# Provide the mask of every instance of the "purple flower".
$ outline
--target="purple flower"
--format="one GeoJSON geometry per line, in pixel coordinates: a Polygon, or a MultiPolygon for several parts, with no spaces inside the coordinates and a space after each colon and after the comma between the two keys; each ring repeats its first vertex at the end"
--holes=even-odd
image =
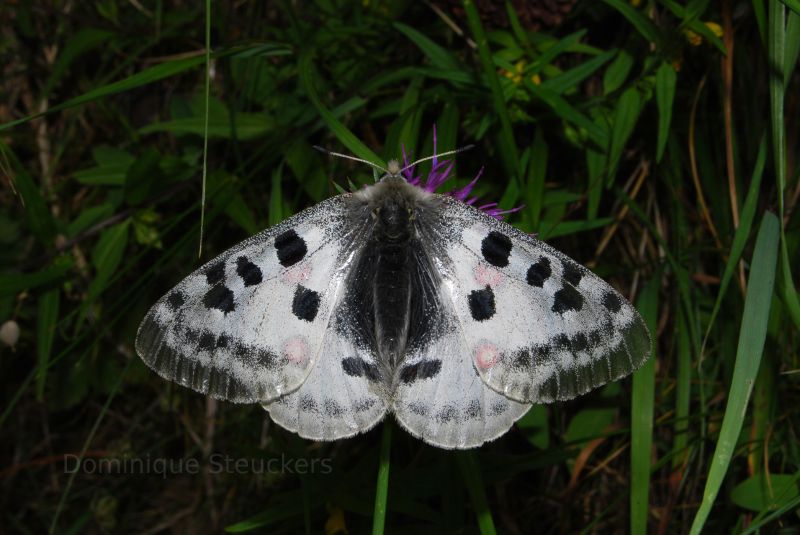
{"type": "MultiPolygon", "coordinates": [[[[410,166],[404,145],[402,148],[404,169],[402,173],[409,184],[419,187],[428,192],[433,193],[448,179],[453,168],[454,162],[447,160],[439,160],[437,156],[437,145],[436,128],[434,124],[433,131],[433,154],[431,169],[423,184],[422,175],[415,175],[415,166],[410,166]]],[[[469,196],[483,172],[482,167],[476,176],[463,188],[452,190],[444,194],[470,205],[475,205],[480,199],[476,196],[469,196]]],[[[497,202],[476,205],[476,207],[494,218],[502,220],[505,215],[521,210],[524,206],[520,206],[506,210],[501,210],[497,202]]]]}

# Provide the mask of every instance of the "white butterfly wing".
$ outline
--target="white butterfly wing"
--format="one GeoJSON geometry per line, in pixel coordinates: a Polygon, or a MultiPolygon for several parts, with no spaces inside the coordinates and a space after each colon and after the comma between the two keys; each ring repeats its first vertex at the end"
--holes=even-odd
{"type": "Polygon", "coordinates": [[[326,348],[336,343],[326,340],[327,327],[349,267],[349,259],[358,243],[357,234],[364,231],[347,220],[345,200],[341,195],[314,206],[234,246],[187,277],[152,307],[141,324],[136,339],[136,350],[143,360],[162,377],[214,397],[239,402],[266,402],[295,390],[305,381],[326,348]]]}
{"type": "MultiPolygon", "coordinates": [[[[429,444],[444,448],[471,448],[501,436],[527,411],[530,405],[513,401],[489,388],[476,373],[469,349],[469,338],[456,313],[449,280],[455,275],[449,261],[434,252],[443,250],[444,243],[433,236],[421,234],[415,245],[412,267],[412,290],[416,295],[414,301],[421,322],[410,327],[409,346],[404,357],[394,371],[393,383],[394,392],[392,409],[400,425],[429,444]]],[[[431,221],[429,215],[440,220],[437,209],[427,215],[421,210],[419,214],[421,221],[431,221]]]]}
{"type": "Polygon", "coordinates": [[[477,447],[506,433],[516,420],[525,414],[531,405],[512,400],[494,391],[485,384],[475,371],[464,334],[459,327],[455,317],[451,315],[446,319],[444,329],[433,343],[410,353],[396,374],[393,411],[400,425],[413,435],[432,445],[449,449],[461,449],[477,447]]]}
{"type": "Polygon", "coordinates": [[[498,393],[523,403],[537,403],[571,399],[596,387],[624,376],[636,369],[650,356],[650,338],[646,326],[635,308],[608,284],[585,268],[543,242],[458,201],[444,198],[440,213],[445,224],[423,226],[425,243],[444,244],[443,252],[432,251],[443,265],[442,276],[465,335],[465,351],[482,380],[498,393]]]}
{"type": "Polygon", "coordinates": [[[381,421],[387,410],[387,398],[386,389],[380,375],[378,365],[371,351],[357,348],[352,341],[331,329],[327,335],[318,361],[303,384],[295,391],[264,406],[272,419],[282,427],[311,440],[334,440],[348,437],[367,431],[381,421]]]}

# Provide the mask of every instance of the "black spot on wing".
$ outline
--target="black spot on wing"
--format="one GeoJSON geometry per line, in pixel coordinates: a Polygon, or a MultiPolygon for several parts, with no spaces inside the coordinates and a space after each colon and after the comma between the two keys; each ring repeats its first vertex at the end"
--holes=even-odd
{"type": "Polygon", "coordinates": [[[244,256],[240,256],[237,260],[237,274],[243,279],[245,287],[256,285],[262,282],[262,273],[259,267],[250,261],[244,256]]]}
{"type": "Polygon", "coordinates": [[[293,314],[299,319],[311,322],[317,315],[320,303],[320,296],[318,292],[309,289],[299,284],[293,297],[292,310],[293,314]]]}
{"type": "Polygon", "coordinates": [[[213,264],[207,268],[205,272],[206,276],[207,283],[210,285],[214,285],[221,281],[224,277],[224,261],[220,261],[213,264]]]}
{"type": "Polygon", "coordinates": [[[458,412],[455,405],[450,404],[443,407],[436,415],[436,420],[440,423],[447,423],[458,420],[458,412]]]}
{"type": "Polygon", "coordinates": [[[407,405],[408,410],[412,413],[418,416],[426,416],[428,413],[428,408],[424,404],[417,402],[412,402],[407,405]]]}
{"type": "Polygon", "coordinates": [[[417,363],[403,367],[401,370],[399,375],[401,382],[408,384],[418,380],[431,378],[439,374],[441,367],[441,360],[424,360],[417,363]]]}
{"type": "Polygon", "coordinates": [[[472,291],[468,297],[468,300],[471,314],[474,320],[479,321],[483,321],[491,318],[496,312],[494,296],[490,286],[487,285],[485,289],[472,291]]]}
{"type": "Polygon", "coordinates": [[[203,304],[209,309],[217,309],[226,314],[233,311],[235,309],[233,292],[228,288],[222,284],[217,284],[210,289],[203,297],[203,304]]]}
{"type": "Polygon", "coordinates": [[[570,310],[577,311],[582,309],[584,298],[572,285],[565,285],[555,293],[554,300],[551,311],[562,314],[570,310]]]}
{"type": "Polygon", "coordinates": [[[492,416],[498,416],[502,414],[507,411],[511,407],[510,402],[504,400],[494,401],[488,413],[492,416]]]}
{"type": "Polygon", "coordinates": [[[309,395],[302,395],[299,400],[299,407],[301,411],[306,412],[311,412],[318,413],[319,409],[318,405],[314,399],[309,395]]]}
{"type": "Polygon", "coordinates": [[[528,270],[527,275],[527,281],[530,286],[542,287],[544,283],[550,276],[552,272],[549,259],[545,257],[541,257],[537,262],[532,264],[528,270]]]}
{"type": "Polygon", "coordinates": [[[571,340],[571,348],[573,352],[584,351],[588,348],[589,344],[588,338],[585,333],[579,332],[574,335],[571,340]]]}
{"type": "Polygon", "coordinates": [[[489,263],[497,267],[506,267],[509,263],[509,257],[512,247],[512,243],[509,237],[497,231],[492,231],[482,240],[481,247],[481,252],[485,260],[489,263]]]}
{"type": "Polygon", "coordinates": [[[324,399],[323,406],[325,414],[329,416],[338,417],[342,415],[345,411],[335,400],[331,399],[324,399]]]}
{"type": "Polygon", "coordinates": [[[574,286],[578,286],[583,274],[581,267],[577,264],[573,262],[566,260],[562,260],[563,278],[568,282],[574,286]]]}
{"type": "Polygon", "coordinates": [[[620,298],[615,292],[611,291],[607,291],[604,295],[602,301],[604,307],[613,313],[617,313],[621,309],[622,303],[620,298]]]}
{"type": "Polygon", "coordinates": [[[285,267],[293,265],[303,259],[307,252],[307,247],[305,241],[299,237],[294,229],[290,229],[278,235],[275,239],[275,247],[280,264],[285,267]]]}
{"type": "Polygon", "coordinates": [[[474,419],[478,418],[481,414],[482,409],[480,401],[476,399],[472,399],[474,400],[470,400],[464,411],[465,417],[468,419],[474,419]]]}
{"type": "Polygon", "coordinates": [[[364,376],[371,381],[375,382],[380,379],[380,374],[377,365],[365,361],[361,358],[357,357],[349,357],[342,359],[342,369],[348,376],[355,377],[360,377],[364,376]]]}
{"type": "Polygon", "coordinates": [[[216,339],[212,333],[206,331],[201,334],[199,339],[198,346],[201,350],[210,350],[215,347],[216,339]]]}
{"type": "Polygon", "coordinates": [[[365,412],[371,409],[375,405],[375,400],[371,398],[363,398],[355,401],[352,405],[353,409],[356,413],[360,413],[365,412]]]}
{"type": "Polygon", "coordinates": [[[185,302],[185,297],[183,293],[175,289],[167,298],[167,302],[170,308],[175,311],[181,307],[185,302]]]}

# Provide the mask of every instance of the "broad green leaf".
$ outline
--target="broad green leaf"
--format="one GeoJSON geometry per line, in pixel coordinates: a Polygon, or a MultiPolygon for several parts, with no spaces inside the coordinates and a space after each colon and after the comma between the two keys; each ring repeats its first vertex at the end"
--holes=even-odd
{"type": "Polygon", "coordinates": [[[544,450],[548,448],[549,444],[549,421],[547,408],[543,405],[534,405],[522,418],[517,421],[515,425],[531,444],[540,449],[544,450]]]}
{"type": "Polygon", "coordinates": [[[603,77],[603,93],[607,95],[615,91],[623,85],[627,79],[633,66],[634,62],[632,55],[622,48],[618,53],[616,58],[609,66],[606,70],[603,77]]]}
{"type": "Polygon", "coordinates": [[[91,254],[91,259],[96,275],[89,285],[89,298],[90,302],[102,293],[115,274],[121,261],[128,242],[130,218],[105,230],[101,235],[91,254]]]}
{"type": "Polygon", "coordinates": [[[740,329],[733,374],[724,415],[717,443],[708,474],[702,501],[691,528],[692,535],[701,533],[722,484],[743,426],[750,394],[757,375],[763,352],[776,272],[778,247],[780,236],[780,224],[776,216],[770,212],[765,212],[757,237],[748,280],[748,287],[740,329]]]}
{"type": "MultiPolygon", "coordinates": [[[[270,132],[276,127],[275,121],[264,113],[243,113],[239,112],[232,119],[227,112],[223,115],[217,114],[209,114],[207,135],[211,138],[230,139],[234,138],[244,141],[252,140],[261,137],[270,132]]],[[[139,131],[143,134],[158,132],[169,132],[177,135],[184,134],[189,134],[201,136],[205,135],[205,116],[200,116],[173,119],[168,121],[154,123],[143,127],[139,131]]]]}
{"type": "Polygon", "coordinates": [[[731,492],[731,501],[739,506],[756,512],[776,509],[800,496],[800,487],[797,476],[788,474],[773,474],[759,473],[738,484],[731,492]]]}

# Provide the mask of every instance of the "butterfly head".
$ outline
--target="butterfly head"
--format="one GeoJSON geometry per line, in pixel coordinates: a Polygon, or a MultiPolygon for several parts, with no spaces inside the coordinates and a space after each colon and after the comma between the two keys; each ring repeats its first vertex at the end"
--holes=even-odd
{"type": "Polygon", "coordinates": [[[400,174],[403,170],[398,160],[392,159],[387,164],[386,173],[382,179],[383,180],[387,178],[399,178],[405,181],[405,178],[400,174]]]}

